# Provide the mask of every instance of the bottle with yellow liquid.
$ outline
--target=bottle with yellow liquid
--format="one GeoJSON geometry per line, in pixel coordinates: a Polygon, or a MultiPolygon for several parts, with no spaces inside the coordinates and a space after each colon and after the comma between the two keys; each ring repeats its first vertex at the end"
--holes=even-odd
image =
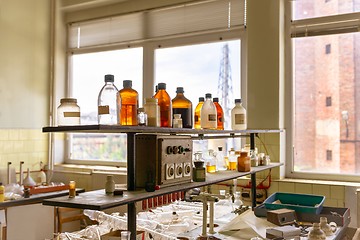
{"type": "Polygon", "coordinates": [[[204,97],[199,97],[199,102],[196,107],[194,113],[194,129],[201,129],[201,118],[200,113],[202,106],[204,102],[204,97]]]}
{"type": "Polygon", "coordinates": [[[211,173],[215,173],[216,171],[216,159],[214,154],[214,150],[210,149],[209,148],[206,158],[206,172],[211,173]]]}
{"type": "Polygon", "coordinates": [[[5,200],[5,189],[4,185],[0,182],[0,202],[4,202],[5,200]]]}
{"type": "Polygon", "coordinates": [[[236,154],[234,148],[231,148],[229,154],[228,158],[229,162],[229,170],[237,170],[237,163],[238,163],[236,154]]]}
{"type": "Polygon", "coordinates": [[[132,81],[130,80],[124,80],[123,83],[123,89],[120,90],[119,93],[120,98],[119,98],[121,109],[119,118],[120,120],[120,125],[122,125],[137,126],[138,124],[137,116],[138,106],[138,93],[136,90],[132,89],[132,81]]]}

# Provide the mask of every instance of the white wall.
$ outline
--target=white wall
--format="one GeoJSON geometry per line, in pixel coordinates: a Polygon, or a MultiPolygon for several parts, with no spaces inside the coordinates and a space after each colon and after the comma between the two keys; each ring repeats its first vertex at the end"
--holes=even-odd
{"type": "Polygon", "coordinates": [[[50,23],[49,19],[50,13],[49,8],[50,4],[50,0],[13,0],[9,1],[0,1],[0,8],[0,91],[0,128],[39,128],[46,125],[48,117],[49,81],[49,43],[50,23]]]}

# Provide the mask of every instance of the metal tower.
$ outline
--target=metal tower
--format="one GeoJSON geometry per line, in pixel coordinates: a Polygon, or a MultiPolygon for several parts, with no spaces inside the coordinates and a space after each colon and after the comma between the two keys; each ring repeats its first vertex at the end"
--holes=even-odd
{"type": "Polygon", "coordinates": [[[231,110],[233,105],[232,100],[233,102],[233,92],[232,83],[231,68],[230,61],[229,57],[230,53],[228,44],[226,42],[222,48],[222,56],[221,60],[220,67],[218,82],[218,90],[217,94],[219,98],[219,102],[223,109],[224,113],[224,129],[230,129],[231,127],[231,110]]]}

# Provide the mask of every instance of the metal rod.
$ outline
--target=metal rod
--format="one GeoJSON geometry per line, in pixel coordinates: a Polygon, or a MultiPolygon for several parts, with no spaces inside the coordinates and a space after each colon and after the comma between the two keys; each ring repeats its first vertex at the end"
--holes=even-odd
{"type": "MultiPolygon", "coordinates": [[[[132,191],[136,190],[136,180],[135,176],[136,172],[135,165],[135,133],[127,133],[127,187],[128,191],[132,191]]],[[[130,239],[132,240],[136,240],[136,232],[137,234],[136,225],[136,202],[131,202],[133,203],[128,203],[128,229],[131,233],[131,235],[130,239]]]]}
{"type": "Polygon", "coordinates": [[[256,206],[256,173],[251,173],[251,193],[252,209],[253,209],[253,211],[256,206]]]}
{"type": "Polygon", "coordinates": [[[194,140],[212,139],[216,139],[231,138],[245,138],[250,136],[252,135],[225,135],[209,136],[205,136],[200,134],[199,136],[191,136],[191,139],[194,140]]]}
{"type": "Polygon", "coordinates": [[[8,162],[7,165],[7,184],[10,184],[11,182],[11,177],[10,166],[12,163],[13,162],[8,162]]]}
{"type": "Polygon", "coordinates": [[[130,239],[132,240],[136,240],[137,231],[136,228],[136,202],[132,202],[127,205],[128,207],[128,217],[127,221],[128,227],[128,231],[132,232],[131,233],[131,235],[130,239]]]}
{"type": "Polygon", "coordinates": [[[255,150],[255,133],[250,133],[250,150],[255,150]]]}
{"type": "Polygon", "coordinates": [[[135,176],[136,172],[135,165],[135,133],[127,133],[127,188],[129,191],[133,191],[136,190],[136,181],[135,176]]]}

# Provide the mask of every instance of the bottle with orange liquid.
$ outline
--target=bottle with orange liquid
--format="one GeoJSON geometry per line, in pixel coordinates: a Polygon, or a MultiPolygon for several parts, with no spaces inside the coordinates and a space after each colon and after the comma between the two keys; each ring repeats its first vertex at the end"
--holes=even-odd
{"type": "Polygon", "coordinates": [[[217,114],[217,130],[224,130],[224,115],[223,110],[220,104],[219,103],[219,99],[217,98],[213,98],[213,102],[216,108],[217,114]]]}
{"type": "Polygon", "coordinates": [[[160,108],[160,126],[163,127],[172,127],[172,106],[171,99],[169,95],[166,91],[166,84],[164,83],[159,83],[158,86],[158,90],[154,97],[158,99],[158,104],[160,108]]]}
{"type": "Polygon", "coordinates": [[[196,107],[194,113],[194,128],[197,129],[201,129],[201,121],[200,123],[201,117],[200,112],[205,99],[203,98],[205,97],[199,97],[199,102],[196,107]]]}
{"type": "Polygon", "coordinates": [[[124,80],[123,83],[123,88],[119,92],[121,104],[120,118],[120,124],[123,125],[134,126],[138,125],[137,115],[138,105],[138,93],[136,90],[132,89],[132,81],[130,80],[124,80]]]}
{"type": "Polygon", "coordinates": [[[184,96],[184,91],[183,87],[177,87],[176,93],[177,93],[176,97],[172,100],[172,106],[173,114],[181,114],[182,123],[184,128],[192,128],[192,105],[191,101],[184,96]]]}

